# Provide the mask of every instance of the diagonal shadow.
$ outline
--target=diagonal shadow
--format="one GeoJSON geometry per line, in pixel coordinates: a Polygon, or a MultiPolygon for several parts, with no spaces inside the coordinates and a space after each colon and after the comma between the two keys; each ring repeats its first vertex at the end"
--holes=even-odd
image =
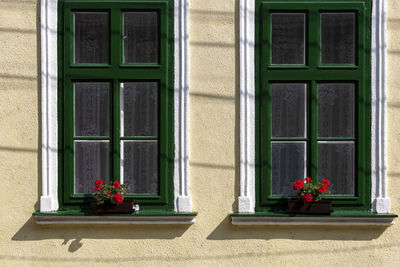
{"type": "Polygon", "coordinates": [[[388,227],[372,226],[348,226],[344,227],[332,226],[283,226],[240,226],[232,225],[230,216],[228,214],[221,222],[207,237],[208,240],[240,240],[244,239],[248,240],[253,239],[272,240],[279,239],[302,240],[314,241],[323,240],[331,240],[364,241],[373,240],[379,238],[388,227]]]}
{"type": "Polygon", "coordinates": [[[62,244],[65,245],[70,240],[79,240],[74,243],[72,250],[76,250],[80,248],[82,243],[81,241],[85,239],[100,239],[104,240],[111,239],[119,239],[123,240],[136,239],[173,239],[182,236],[183,234],[191,225],[118,225],[118,228],[113,225],[37,225],[34,218],[32,215],[21,228],[12,236],[11,240],[16,241],[33,241],[55,239],[64,240],[62,244]]]}

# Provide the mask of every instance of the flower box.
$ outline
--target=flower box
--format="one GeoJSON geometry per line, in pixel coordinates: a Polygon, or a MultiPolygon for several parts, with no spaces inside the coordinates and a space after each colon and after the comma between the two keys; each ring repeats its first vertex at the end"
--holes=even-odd
{"type": "Polygon", "coordinates": [[[295,199],[297,200],[288,200],[288,213],[292,215],[293,214],[321,214],[330,215],[332,211],[332,201],[330,200],[321,200],[316,202],[314,201],[306,203],[299,199],[295,199]]]}
{"type": "Polygon", "coordinates": [[[116,204],[109,201],[106,201],[102,204],[97,204],[97,200],[95,199],[90,199],[89,202],[89,207],[90,213],[97,214],[113,214],[111,213],[126,214],[133,213],[134,209],[134,206],[133,199],[124,199],[122,203],[120,204],[116,204]]]}

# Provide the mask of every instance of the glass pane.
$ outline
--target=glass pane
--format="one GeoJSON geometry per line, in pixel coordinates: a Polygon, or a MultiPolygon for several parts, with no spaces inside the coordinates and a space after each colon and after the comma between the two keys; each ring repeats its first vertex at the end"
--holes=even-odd
{"type": "Polygon", "coordinates": [[[272,142],[272,163],[272,195],[280,195],[293,196],[297,193],[293,191],[292,186],[293,182],[299,179],[304,179],[306,175],[306,146],[305,142],[272,142]]]}
{"type": "Polygon", "coordinates": [[[271,15],[272,30],[272,42],[271,53],[272,57],[271,62],[273,64],[305,64],[305,13],[276,13],[271,15]]]}
{"type": "Polygon", "coordinates": [[[75,131],[75,136],[109,136],[109,113],[110,85],[107,83],[74,83],[74,99],[75,131]]]}
{"type": "Polygon", "coordinates": [[[271,84],[272,110],[271,109],[272,116],[272,137],[305,137],[306,133],[306,92],[307,84],[271,84]]]}
{"type": "Polygon", "coordinates": [[[157,12],[124,12],[124,62],[129,63],[158,63],[158,16],[157,12]]]}
{"type": "Polygon", "coordinates": [[[319,137],[354,137],[354,103],[355,88],[354,84],[341,84],[338,83],[334,84],[318,84],[318,133],[319,137]]]}
{"type": "Polygon", "coordinates": [[[121,174],[123,183],[128,186],[127,192],[129,193],[158,194],[159,183],[158,174],[158,145],[157,141],[122,141],[123,145],[121,153],[121,174]]]}
{"type": "Polygon", "coordinates": [[[109,141],[75,141],[75,162],[74,166],[75,170],[75,181],[74,185],[75,189],[75,193],[93,193],[94,183],[97,179],[101,178],[105,183],[109,182],[109,141]]]}
{"type": "Polygon", "coordinates": [[[355,13],[322,13],[321,16],[321,50],[322,64],[355,64],[355,13]]]}
{"type": "Polygon", "coordinates": [[[109,63],[109,14],[105,12],[74,12],[75,38],[75,63],[109,63]]]}
{"type": "Polygon", "coordinates": [[[353,195],[354,193],[354,142],[318,142],[318,176],[319,180],[326,178],[331,181],[331,186],[330,186],[332,194],[336,194],[353,195]]]}
{"type": "Polygon", "coordinates": [[[155,82],[132,82],[130,83],[125,83],[121,84],[121,136],[158,136],[158,84],[155,82]]]}

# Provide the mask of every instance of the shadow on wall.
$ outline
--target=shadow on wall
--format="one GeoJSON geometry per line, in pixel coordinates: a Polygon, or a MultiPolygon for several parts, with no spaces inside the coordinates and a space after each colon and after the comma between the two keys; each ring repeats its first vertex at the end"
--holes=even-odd
{"type": "Polygon", "coordinates": [[[182,236],[185,231],[191,226],[189,225],[135,225],[133,228],[132,225],[109,225],[37,225],[33,216],[28,219],[28,220],[14,235],[10,240],[17,241],[33,241],[55,239],[63,240],[61,245],[67,245],[70,240],[71,242],[68,248],[68,252],[75,252],[83,246],[82,239],[99,239],[103,240],[112,239],[122,239],[126,240],[135,239],[173,239],[182,236]]]}
{"type": "MultiPolygon", "coordinates": [[[[162,239],[171,240],[182,236],[183,234],[190,226],[180,225],[172,225],[147,226],[137,225],[134,227],[127,225],[92,225],[37,225],[32,216],[12,238],[13,241],[33,241],[54,239],[62,241],[61,245],[67,246],[69,242],[68,251],[72,253],[80,249],[84,244],[84,239],[106,240],[108,239],[135,240],[162,239]]],[[[344,228],[307,226],[297,227],[290,226],[286,227],[280,226],[232,226],[229,215],[206,237],[208,241],[223,240],[272,240],[283,239],[303,241],[337,240],[350,241],[366,241],[376,239],[384,232],[386,228],[378,227],[348,227],[344,228]]],[[[15,256],[0,255],[0,260],[37,261],[51,262],[55,260],[69,262],[80,261],[95,262],[99,261],[106,262],[110,260],[114,261],[116,259],[97,259],[92,257],[84,258],[58,258],[34,256],[15,256]]],[[[264,251],[259,253],[236,253],[231,255],[209,256],[199,256],[198,260],[204,260],[204,257],[209,260],[216,259],[235,257],[238,258],[277,256],[277,253],[282,255],[293,254],[305,255],[310,252],[306,247],[304,250],[300,249],[293,251],[268,252],[264,251]]],[[[360,243],[361,246],[353,247],[352,252],[382,248],[382,244],[360,243]]],[[[169,256],[161,259],[157,256],[157,260],[166,261],[175,261],[196,260],[197,256],[181,257],[174,258],[169,256]]],[[[119,262],[154,260],[154,257],[136,257],[117,258],[119,262]]],[[[335,252],[335,249],[328,249],[321,247],[319,254],[335,252]]],[[[385,248],[394,247],[399,247],[399,242],[384,244],[385,248]]],[[[338,247],[337,252],[343,252],[343,247],[338,247]]]]}
{"type": "MultiPolygon", "coordinates": [[[[340,227],[336,226],[267,226],[240,226],[232,225],[230,216],[228,215],[207,237],[208,240],[238,240],[245,239],[249,240],[254,239],[262,239],[266,240],[281,239],[302,240],[306,241],[329,240],[366,241],[376,239],[380,237],[387,227],[361,226],[344,226],[340,227]]],[[[392,246],[399,246],[400,244],[397,243],[392,246]]]]}
{"type": "MultiPolygon", "coordinates": [[[[162,239],[171,240],[180,237],[189,229],[190,225],[147,225],[137,225],[133,227],[129,225],[91,225],[37,225],[34,218],[30,217],[11,239],[17,241],[61,240],[63,246],[68,246],[68,251],[72,253],[80,249],[85,244],[84,239],[106,240],[110,239],[133,240],[162,239]]],[[[206,238],[211,241],[216,240],[249,240],[253,239],[264,240],[284,239],[309,241],[314,240],[333,240],[364,241],[376,239],[384,232],[386,228],[370,227],[326,227],[304,226],[300,227],[266,226],[232,226],[230,216],[226,216],[220,223],[206,238]]],[[[199,42],[191,42],[192,46],[229,47],[235,48],[235,97],[204,95],[200,93],[191,93],[192,97],[216,98],[225,101],[234,101],[235,111],[235,169],[234,202],[231,207],[233,211],[237,211],[237,199],[239,195],[240,175],[240,82],[239,47],[240,43],[239,30],[239,0],[235,4],[235,44],[199,42]]],[[[96,259],[92,257],[72,259],[61,258],[18,256],[18,260],[33,261],[46,261],[50,262],[55,260],[75,262],[85,261],[90,262],[114,262],[116,259],[96,259]]],[[[262,254],[256,253],[246,253],[224,256],[229,257],[265,257],[269,254],[264,252],[262,254]]],[[[38,155],[38,196],[41,196],[41,154],[39,148],[38,155]]],[[[154,258],[138,257],[119,258],[119,262],[149,260],[154,258]]],[[[39,115],[41,107],[40,72],[39,67],[38,72],[38,96],[39,115]]],[[[198,17],[202,18],[206,16],[200,11],[191,10],[192,19],[198,17]]],[[[183,258],[165,257],[166,261],[173,261],[193,259],[197,257],[183,258]]],[[[38,66],[40,66],[40,37],[38,39],[38,66]]],[[[307,254],[307,250],[296,250],[294,254],[307,254]]],[[[9,256],[0,256],[0,260],[14,260],[9,256]]],[[[233,14],[223,11],[218,17],[225,15],[229,17],[233,14]]],[[[363,250],[367,245],[363,245],[352,250],[363,250]]],[[[39,19],[40,5],[38,9],[37,25],[40,27],[39,19]]],[[[398,246],[398,244],[385,244],[385,247],[398,246]]],[[[35,210],[39,210],[39,203],[34,204],[35,210]]],[[[368,248],[373,248],[375,245],[368,244],[368,248]]],[[[202,164],[197,164],[201,167],[207,167],[202,164]]],[[[38,148],[42,146],[40,139],[38,148]]],[[[327,253],[333,253],[330,249],[327,253]]],[[[214,258],[219,259],[220,255],[214,258]]],[[[344,250],[341,246],[340,251],[344,250]]],[[[39,127],[41,122],[39,118],[39,127]]],[[[281,252],[287,254],[290,252],[281,252]]],[[[324,252],[322,248],[320,252],[324,252]]]]}

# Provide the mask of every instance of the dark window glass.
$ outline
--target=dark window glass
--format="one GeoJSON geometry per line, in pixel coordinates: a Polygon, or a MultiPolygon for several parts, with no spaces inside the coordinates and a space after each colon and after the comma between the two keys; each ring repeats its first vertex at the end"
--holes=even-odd
{"type": "Polygon", "coordinates": [[[332,194],[354,195],[354,169],[355,165],[354,152],[354,142],[329,142],[325,141],[323,142],[318,142],[318,176],[320,180],[325,178],[331,181],[331,185],[330,186],[332,194]]]}
{"type": "Polygon", "coordinates": [[[93,193],[94,183],[97,179],[101,178],[105,183],[109,183],[109,141],[74,141],[75,152],[75,193],[93,193]]]}
{"type": "Polygon", "coordinates": [[[105,12],[74,12],[75,38],[75,63],[109,63],[109,14],[105,12]]]}
{"type": "Polygon", "coordinates": [[[305,64],[305,14],[299,13],[275,13],[271,15],[272,27],[272,44],[271,53],[272,55],[271,64],[305,64]]]}
{"type": "Polygon", "coordinates": [[[321,13],[321,28],[322,26],[321,35],[321,60],[322,64],[355,64],[355,13],[321,13]]]}
{"type": "Polygon", "coordinates": [[[121,84],[121,122],[124,122],[121,126],[121,136],[158,136],[158,84],[155,82],[129,82],[121,84]]]}
{"type": "Polygon", "coordinates": [[[124,62],[129,63],[158,63],[158,16],[157,12],[124,12],[124,62]]]}
{"type": "Polygon", "coordinates": [[[123,169],[123,182],[128,186],[127,193],[158,194],[159,181],[158,174],[158,145],[157,141],[123,141],[123,151],[122,156],[123,158],[121,162],[123,169]]]}
{"type": "Polygon", "coordinates": [[[305,137],[306,121],[306,84],[291,84],[271,84],[272,92],[271,94],[272,98],[271,114],[272,112],[272,137],[305,137]]]}

